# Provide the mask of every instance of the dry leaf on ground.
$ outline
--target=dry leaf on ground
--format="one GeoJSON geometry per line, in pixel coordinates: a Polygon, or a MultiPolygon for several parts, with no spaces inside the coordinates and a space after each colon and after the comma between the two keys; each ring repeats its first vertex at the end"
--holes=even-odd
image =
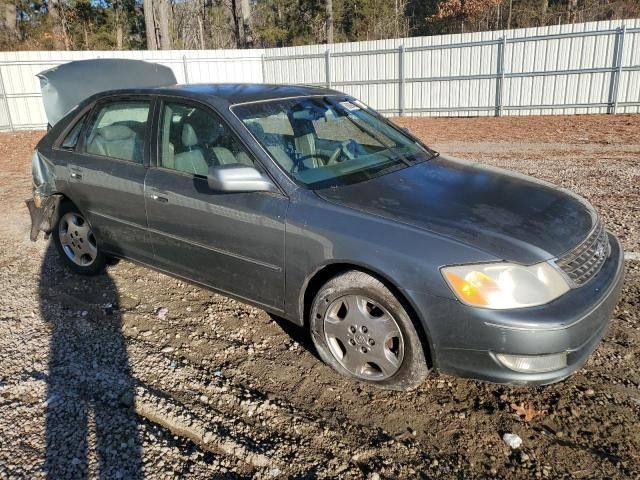
{"type": "Polygon", "coordinates": [[[510,406],[521,419],[526,422],[530,422],[536,418],[540,417],[541,418],[547,413],[546,410],[538,410],[534,407],[523,402],[519,404],[513,403],[510,406]]]}

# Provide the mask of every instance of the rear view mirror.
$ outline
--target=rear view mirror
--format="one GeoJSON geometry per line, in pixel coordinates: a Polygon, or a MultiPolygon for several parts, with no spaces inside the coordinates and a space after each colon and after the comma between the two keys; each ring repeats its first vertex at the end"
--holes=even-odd
{"type": "Polygon", "coordinates": [[[214,166],[209,167],[207,178],[209,188],[215,191],[222,192],[254,192],[263,191],[268,192],[273,191],[274,193],[277,189],[270,179],[253,167],[240,164],[228,164],[230,165],[214,166]]]}

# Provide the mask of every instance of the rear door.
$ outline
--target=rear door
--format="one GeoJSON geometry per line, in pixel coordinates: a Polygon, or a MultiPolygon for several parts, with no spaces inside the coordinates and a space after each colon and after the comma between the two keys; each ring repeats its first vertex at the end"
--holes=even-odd
{"type": "Polygon", "coordinates": [[[166,99],[159,106],[158,148],[146,179],[145,194],[148,221],[158,265],[165,265],[165,269],[220,290],[277,309],[282,309],[284,301],[284,249],[285,217],[289,199],[281,193],[260,192],[232,193],[215,192],[209,189],[206,177],[208,166],[236,163],[260,167],[236,135],[216,113],[207,106],[180,99],[166,99]]]}
{"type": "Polygon", "coordinates": [[[111,97],[98,102],[84,120],[86,125],[73,148],[65,147],[65,140],[57,147],[61,150],[67,150],[70,194],[72,199],[88,218],[101,245],[108,251],[121,255],[142,260],[153,258],[148,238],[144,197],[144,183],[148,162],[148,146],[152,108],[152,99],[148,96],[132,96],[128,97],[111,97]]]}

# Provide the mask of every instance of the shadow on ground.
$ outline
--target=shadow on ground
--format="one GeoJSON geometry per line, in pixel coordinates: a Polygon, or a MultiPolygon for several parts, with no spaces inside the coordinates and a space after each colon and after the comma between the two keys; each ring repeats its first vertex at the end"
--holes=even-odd
{"type": "Polygon", "coordinates": [[[72,273],[62,264],[54,245],[50,241],[42,265],[38,293],[42,316],[51,325],[46,412],[46,447],[45,472],[50,479],[95,477],[133,479],[142,477],[141,448],[134,405],[134,385],[131,377],[125,340],[121,332],[121,320],[118,308],[118,291],[108,272],[95,277],[83,277],[72,273]]]}

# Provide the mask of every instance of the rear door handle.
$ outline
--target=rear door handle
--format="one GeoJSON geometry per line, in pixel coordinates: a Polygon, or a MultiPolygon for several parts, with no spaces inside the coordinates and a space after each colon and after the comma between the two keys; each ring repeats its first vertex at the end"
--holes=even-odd
{"type": "Polygon", "coordinates": [[[70,173],[70,177],[75,180],[82,180],[82,169],[79,167],[73,165],[69,165],[70,173]]]}

